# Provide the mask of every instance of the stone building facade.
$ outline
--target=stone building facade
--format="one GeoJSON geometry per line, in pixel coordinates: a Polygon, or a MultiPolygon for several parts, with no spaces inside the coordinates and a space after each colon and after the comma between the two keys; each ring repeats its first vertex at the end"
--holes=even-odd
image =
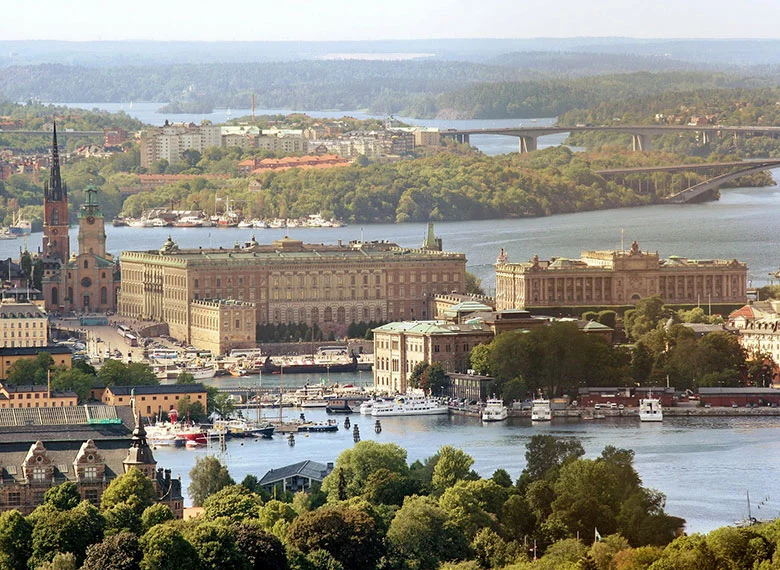
{"type": "MultiPolygon", "coordinates": [[[[190,308],[190,339],[193,345],[216,354],[224,354],[235,348],[245,348],[255,346],[256,322],[256,304],[246,301],[219,299],[200,299],[191,301],[190,308]]],[[[169,326],[169,331],[172,336],[179,338],[185,337],[188,332],[183,326],[169,326]]]]}
{"type": "Polygon", "coordinates": [[[46,314],[37,304],[30,302],[20,302],[5,299],[0,302],[0,327],[2,327],[2,338],[0,338],[0,347],[4,348],[11,347],[40,347],[48,345],[48,319],[46,314]]]}
{"type": "Polygon", "coordinates": [[[193,315],[204,307],[193,306],[194,301],[209,299],[231,299],[254,304],[256,324],[283,324],[304,323],[343,334],[350,323],[407,319],[428,318],[430,300],[436,293],[465,291],[465,254],[440,251],[440,242],[429,237],[421,249],[403,248],[388,242],[353,242],[334,245],[308,244],[286,237],[264,246],[253,240],[232,249],[181,250],[170,240],[158,251],[126,251],[121,254],[122,286],[119,296],[118,313],[125,317],[169,323],[172,335],[192,343],[193,335],[193,315]]]}
{"type": "Polygon", "coordinates": [[[696,260],[677,257],[661,259],[657,253],[641,251],[635,241],[629,251],[584,251],[580,259],[572,260],[561,258],[541,260],[536,256],[528,263],[509,263],[503,249],[496,265],[496,310],[512,309],[583,306],[592,307],[630,305],[645,297],[658,295],[668,304],[682,305],[699,303],[732,304],[744,303],[746,299],[747,265],[736,260],[696,260]]]}
{"type": "Polygon", "coordinates": [[[481,323],[469,324],[455,324],[442,321],[408,321],[389,323],[373,330],[374,338],[374,388],[381,391],[393,393],[403,393],[407,391],[409,376],[417,364],[422,363],[432,364],[441,363],[444,372],[467,372],[470,352],[477,344],[489,342],[493,339],[493,334],[487,326],[481,323]]]}

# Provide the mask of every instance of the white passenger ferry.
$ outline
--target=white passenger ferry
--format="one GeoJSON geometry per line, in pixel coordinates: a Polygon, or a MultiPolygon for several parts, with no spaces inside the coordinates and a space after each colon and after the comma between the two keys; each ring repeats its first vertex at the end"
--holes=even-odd
{"type": "Polygon", "coordinates": [[[409,394],[398,396],[393,399],[374,402],[371,411],[372,417],[403,416],[448,414],[449,412],[447,405],[434,398],[430,398],[423,395],[409,394]]]}
{"type": "Polygon", "coordinates": [[[544,399],[536,399],[532,401],[531,420],[534,421],[550,421],[552,418],[552,413],[550,404],[550,400],[544,399]]]}
{"type": "Polygon", "coordinates": [[[500,421],[507,419],[508,415],[508,410],[506,405],[505,407],[503,400],[499,398],[491,398],[487,400],[485,408],[483,409],[481,418],[483,422],[500,421]]]}

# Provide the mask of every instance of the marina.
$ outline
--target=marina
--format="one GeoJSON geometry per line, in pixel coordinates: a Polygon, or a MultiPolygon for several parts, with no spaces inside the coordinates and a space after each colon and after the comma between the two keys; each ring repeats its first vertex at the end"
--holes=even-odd
{"type": "MultiPolygon", "coordinates": [[[[775,485],[774,475],[780,467],[780,442],[776,437],[780,419],[774,416],[666,416],[663,422],[641,423],[636,416],[609,416],[597,422],[555,416],[552,421],[531,423],[530,418],[511,416],[503,422],[482,422],[480,417],[457,414],[382,417],[382,432],[377,434],[373,428],[376,417],[351,415],[351,426],[359,425],[362,439],[396,443],[407,450],[409,463],[429,457],[445,444],[462,449],[475,459],[474,469],[482,476],[489,477],[497,468],[505,468],[515,480],[525,465],[525,446],[532,436],[539,433],[563,437],[576,437],[583,443],[587,458],[596,458],[607,444],[635,451],[635,465],[645,485],[667,495],[667,513],[686,518],[688,532],[702,532],[732,523],[743,515],[746,485],[757,494],[772,494],[775,485]]],[[[233,478],[240,481],[247,473],[262,476],[265,470],[308,459],[324,462],[336,460],[341,451],[354,446],[353,429],[344,429],[343,420],[338,420],[337,430],[323,433],[296,433],[295,446],[290,446],[285,438],[275,433],[271,439],[233,440],[227,442],[224,458],[233,478]]],[[[165,447],[155,451],[156,457],[174,469],[174,475],[180,474],[186,487],[196,457],[217,451],[206,448],[190,450],[165,447]]],[[[317,423],[335,419],[321,409],[305,410],[306,421],[317,423]]],[[[282,412],[284,420],[291,423],[299,419],[301,409],[285,408],[282,412]]],[[[778,516],[779,512],[766,512],[761,516],[778,516]]],[[[209,381],[218,386],[220,378],[209,381]]]]}

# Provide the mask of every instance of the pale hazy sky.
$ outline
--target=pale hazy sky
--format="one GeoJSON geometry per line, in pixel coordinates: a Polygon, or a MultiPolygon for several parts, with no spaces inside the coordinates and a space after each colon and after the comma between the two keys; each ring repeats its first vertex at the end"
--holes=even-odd
{"type": "Polygon", "coordinates": [[[780,38],[780,0],[269,0],[147,0],[88,2],[69,0],[1,0],[5,17],[0,18],[0,40],[45,39],[76,40],[203,40],[208,41],[424,39],[429,38],[512,38],[598,36],[622,36],[648,38],[780,38]]]}

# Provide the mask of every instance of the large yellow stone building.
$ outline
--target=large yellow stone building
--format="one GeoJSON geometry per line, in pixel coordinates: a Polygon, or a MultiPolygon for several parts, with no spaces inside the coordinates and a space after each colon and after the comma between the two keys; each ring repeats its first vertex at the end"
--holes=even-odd
{"type": "Polygon", "coordinates": [[[415,366],[421,363],[440,363],[445,372],[465,372],[468,368],[469,353],[476,345],[489,342],[494,338],[489,328],[482,323],[466,324],[455,324],[442,321],[408,321],[389,323],[373,330],[374,336],[374,388],[389,393],[403,393],[407,391],[409,377],[415,366]]]}
{"type": "Polygon", "coordinates": [[[0,347],[4,348],[13,347],[40,347],[48,345],[48,316],[36,303],[2,299],[0,303],[0,327],[2,327],[2,338],[0,338],[0,347]]]}
{"type": "MultiPolygon", "coordinates": [[[[124,317],[168,323],[173,336],[192,343],[193,336],[203,335],[203,314],[209,307],[193,305],[193,301],[219,299],[240,301],[254,304],[256,325],[304,323],[343,334],[350,323],[429,318],[430,300],[435,293],[465,291],[465,254],[442,252],[440,242],[430,235],[422,248],[409,249],[387,242],[353,242],[333,245],[307,244],[287,237],[269,244],[259,244],[253,239],[244,245],[229,249],[180,250],[170,239],[159,251],[124,251],[121,255],[122,288],[119,294],[118,313],[124,317]]],[[[231,327],[230,321],[222,320],[221,327],[231,327]]]]}
{"type": "Polygon", "coordinates": [[[629,251],[583,251],[580,259],[574,260],[556,258],[546,261],[535,257],[528,263],[509,263],[503,249],[496,265],[496,310],[551,307],[596,306],[618,306],[634,304],[642,298],[658,294],[667,304],[737,304],[746,302],[747,265],[736,260],[696,260],[677,257],[661,259],[657,252],[643,252],[635,241],[629,251]]]}

